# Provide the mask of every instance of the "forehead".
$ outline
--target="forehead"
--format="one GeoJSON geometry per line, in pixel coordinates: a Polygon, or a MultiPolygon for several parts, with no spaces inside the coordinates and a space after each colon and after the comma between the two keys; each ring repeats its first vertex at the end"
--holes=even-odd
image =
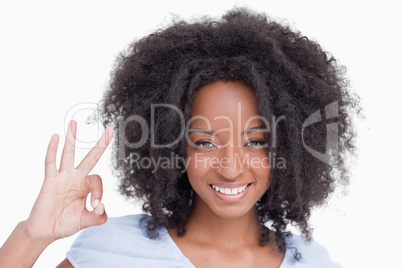
{"type": "Polygon", "coordinates": [[[196,119],[192,122],[192,126],[202,127],[203,121],[208,120],[213,125],[219,124],[219,121],[229,120],[234,124],[245,123],[251,118],[259,115],[254,90],[246,84],[235,81],[217,81],[200,88],[192,104],[192,118],[196,117],[201,119],[196,119]]]}
{"type": "Polygon", "coordinates": [[[236,111],[239,105],[247,112],[255,114],[258,114],[258,110],[254,92],[252,88],[243,83],[235,81],[218,81],[207,85],[199,89],[191,107],[193,116],[202,112],[209,112],[206,114],[221,114],[219,115],[229,114],[234,111],[236,111]]]}

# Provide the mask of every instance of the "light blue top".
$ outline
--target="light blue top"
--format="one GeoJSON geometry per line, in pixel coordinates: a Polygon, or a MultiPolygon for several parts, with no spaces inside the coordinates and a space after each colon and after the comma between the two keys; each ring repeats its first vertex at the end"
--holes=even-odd
{"type": "MultiPolygon", "coordinates": [[[[178,268],[192,268],[196,267],[185,257],[168,233],[166,229],[162,228],[159,232],[159,238],[155,239],[148,238],[146,234],[145,226],[139,222],[143,215],[129,215],[124,217],[110,218],[105,224],[98,226],[85,229],[77,238],[70,249],[67,253],[67,257],[71,264],[76,268],[80,268],[95,267],[100,268],[121,267],[178,268]]],[[[300,236],[294,235],[286,240],[287,248],[283,262],[279,268],[311,268],[315,267],[324,268],[340,268],[341,266],[331,260],[325,248],[316,242],[304,243],[300,236]],[[293,257],[294,246],[302,256],[300,261],[295,261],[293,257]]]]}

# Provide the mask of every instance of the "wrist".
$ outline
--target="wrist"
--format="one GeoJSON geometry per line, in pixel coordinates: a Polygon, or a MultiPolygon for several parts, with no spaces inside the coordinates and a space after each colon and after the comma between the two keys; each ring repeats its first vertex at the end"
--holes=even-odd
{"type": "Polygon", "coordinates": [[[56,240],[58,240],[50,237],[48,237],[42,236],[36,233],[36,230],[33,230],[29,224],[27,220],[23,221],[21,221],[17,226],[21,233],[21,236],[23,236],[28,244],[33,245],[35,245],[35,247],[40,247],[45,248],[56,240]]]}
{"type": "Polygon", "coordinates": [[[51,239],[43,237],[35,236],[30,230],[29,226],[26,221],[21,221],[23,222],[18,223],[16,227],[4,244],[0,249],[0,267],[11,268],[28,267],[32,267],[45,248],[51,244],[55,239],[51,239]]]}

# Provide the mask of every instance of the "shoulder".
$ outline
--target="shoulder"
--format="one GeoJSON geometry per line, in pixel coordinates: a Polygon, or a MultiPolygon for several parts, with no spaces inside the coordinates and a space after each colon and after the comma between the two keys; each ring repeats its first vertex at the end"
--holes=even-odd
{"type": "Polygon", "coordinates": [[[318,242],[313,240],[308,243],[305,238],[301,236],[293,234],[292,236],[286,239],[286,245],[287,247],[284,260],[282,265],[280,268],[340,268],[342,266],[332,260],[326,248],[318,242]],[[295,254],[300,254],[300,259],[298,260],[294,259],[295,254]]]}
{"type": "Polygon", "coordinates": [[[147,216],[141,215],[130,215],[122,217],[109,218],[105,224],[98,226],[88,228],[82,231],[71,247],[67,254],[68,259],[74,267],[127,267],[131,266],[146,267],[186,267],[186,261],[178,252],[167,233],[166,229],[161,229],[159,233],[159,237],[155,239],[151,239],[147,236],[145,222],[141,221],[144,217],[145,221],[147,216]]]}

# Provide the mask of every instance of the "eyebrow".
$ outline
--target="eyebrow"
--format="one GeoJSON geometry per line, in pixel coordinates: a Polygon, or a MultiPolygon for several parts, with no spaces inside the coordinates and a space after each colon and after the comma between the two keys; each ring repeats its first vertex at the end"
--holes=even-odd
{"type": "Polygon", "coordinates": [[[249,133],[261,131],[266,129],[264,125],[260,125],[260,126],[253,127],[243,131],[241,135],[245,135],[249,133]]]}
{"type": "MultiPolygon", "coordinates": [[[[204,133],[212,135],[212,134],[216,133],[216,129],[215,131],[213,130],[198,128],[194,128],[192,129],[188,129],[189,134],[196,133],[204,133]]],[[[265,130],[265,126],[262,125],[260,126],[253,127],[243,131],[241,134],[241,135],[245,135],[249,133],[256,132],[260,131],[265,130]]]]}
{"type": "Polygon", "coordinates": [[[192,128],[194,129],[188,129],[189,134],[200,132],[200,133],[204,133],[212,135],[215,131],[210,130],[206,129],[196,128],[192,128]]]}

